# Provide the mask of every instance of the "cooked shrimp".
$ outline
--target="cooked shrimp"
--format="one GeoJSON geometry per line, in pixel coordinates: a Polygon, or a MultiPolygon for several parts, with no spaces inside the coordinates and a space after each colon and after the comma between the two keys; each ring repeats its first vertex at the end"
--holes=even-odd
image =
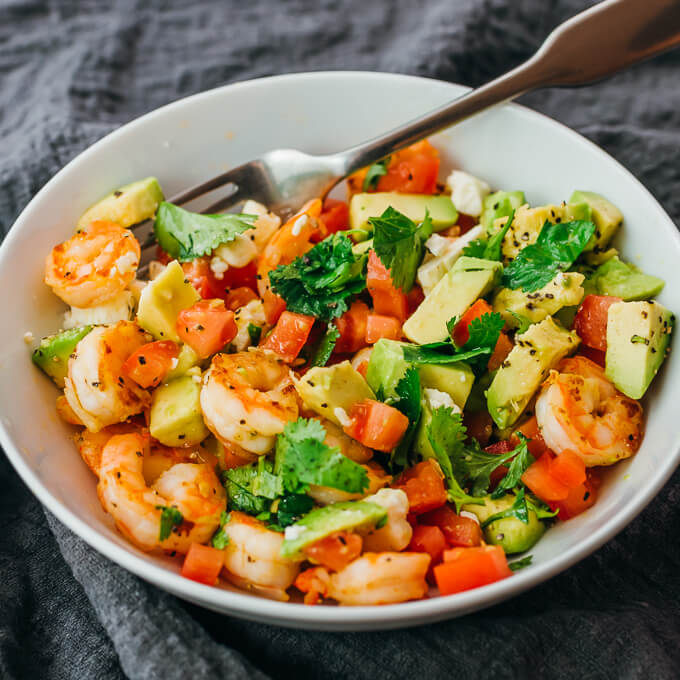
{"type": "Polygon", "coordinates": [[[568,449],[579,455],[587,466],[611,465],[634,454],[640,445],[643,434],[643,418],[641,405],[636,401],[625,396],[605,377],[603,369],[593,362],[583,357],[573,357],[561,361],[557,371],[552,370],[536,402],[536,417],[542,435],[548,447],[558,454],[568,449]]]}
{"type": "Polygon", "coordinates": [[[380,529],[373,528],[363,536],[363,544],[364,550],[372,552],[393,551],[401,551],[408,546],[412,538],[413,530],[411,525],[406,518],[409,511],[409,502],[406,493],[400,489],[382,489],[376,493],[363,499],[384,507],[388,513],[387,523],[380,529]]]}
{"type": "Polygon", "coordinates": [[[323,568],[319,567],[303,572],[296,581],[296,587],[306,593],[305,603],[314,604],[320,596],[335,599],[342,605],[375,605],[402,602],[424,597],[428,589],[425,578],[431,559],[427,553],[392,552],[369,553],[363,555],[338,572],[330,574],[323,568]]]}
{"type": "Polygon", "coordinates": [[[214,435],[227,446],[234,445],[252,454],[265,454],[274,447],[276,435],[282,432],[286,423],[298,419],[298,407],[296,392],[284,363],[261,351],[251,351],[232,354],[219,354],[214,357],[205,377],[200,399],[205,422],[214,435]]]}
{"type": "Polygon", "coordinates": [[[368,495],[372,494],[391,483],[393,477],[385,472],[380,465],[374,463],[362,464],[362,466],[367,472],[369,482],[369,486],[364,492],[354,493],[343,491],[330,487],[314,485],[310,485],[308,495],[314,499],[318,505],[329,505],[334,503],[361,499],[368,495]]]}
{"type": "Polygon", "coordinates": [[[224,568],[228,579],[239,587],[255,591],[274,599],[288,600],[286,590],[294,581],[299,571],[299,561],[281,557],[280,552],[284,538],[283,534],[267,529],[262,522],[241,512],[231,511],[229,517],[229,521],[224,525],[223,530],[230,540],[224,550],[225,555],[224,568]]]}
{"type": "Polygon", "coordinates": [[[98,494],[104,509],[112,515],[118,528],[129,540],[142,549],[147,551],[159,547],[165,550],[186,553],[193,542],[204,543],[208,541],[219,526],[221,513],[226,509],[226,494],[211,466],[206,464],[179,463],[173,466],[161,475],[151,487],[147,485],[143,473],[143,459],[148,450],[147,442],[141,434],[133,433],[112,436],[102,450],[98,494]],[[184,519],[179,526],[175,525],[168,538],[160,539],[162,507],[176,507],[184,519]]]}
{"type": "MultiPolygon", "coordinates": [[[[83,460],[94,475],[99,477],[101,462],[103,448],[114,435],[137,432],[143,436],[144,434],[137,425],[130,423],[122,423],[104,428],[96,432],[91,432],[85,428],[72,437],[83,460]]],[[[148,433],[145,440],[148,440],[148,433]]]]}
{"type": "Polygon", "coordinates": [[[69,361],[64,393],[69,405],[84,425],[92,432],[96,432],[106,426],[124,421],[131,416],[140,413],[150,402],[150,394],[122,374],[122,365],[134,351],[147,342],[146,334],[135,323],[122,321],[112,326],[95,328],[79,342],[69,361]]]}
{"type": "Polygon", "coordinates": [[[46,261],[45,272],[45,281],[60,298],[70,305],[80,308],[92,307],[104,303],[122,292],[135,277],[140,258],[140,245],[130,230],[108,221],[94,221],[84,230],[77,233],[70,239],[54,247],[46,261]]]}

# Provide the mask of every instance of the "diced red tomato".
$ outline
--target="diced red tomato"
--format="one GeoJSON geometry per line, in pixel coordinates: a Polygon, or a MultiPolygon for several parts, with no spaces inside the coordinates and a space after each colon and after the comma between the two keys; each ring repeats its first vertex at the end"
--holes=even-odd
{"type": "Polygon", "coordinates": [[[241,268],[235,268],[231,267],[224,272],[221,279],[217,278],[210,268],[210,257],[201,257],[188,262],[182,263],[184,274],[203,299],[221,298],[225,300],[232,288],[245,287],[255,290],[256,286],[256,263],[252,262],[241,268]]]}
{"type": "Polygon", "coordinates": [[[363,542],[361,537],[357,534],[346,531],[339,531],[317,541],[303,550],[309,560],[335,571],[341,570],[361,554],[363,542]]]}
{"type": "Polygon", "coordinates": [[[216,583],[220,572],[224,564],[224,551],[208,546],[203,545],[196,543],[192,543],[186,555],[181,571],[181,575],[189,579],[212,586],[216,583]]]}
{"type": "Polygon", "coordinates": [[[458,213],[458,219],[455,225],[459,227],[459,235],[463,235],[473,227],[477,225],[479,222],[478,218],[473,217],[469,215],[462,213],[458,213]]]}
{"type": "Polygon", "coordinates": [[[443,474],[438,464],[430,459],[424,461],[405,471],[393,482],[392,487],[402,489],[407,495],[409,502],[409,510],[411,514],[416,515],[441,507],[446,503],[447,497],[443,474]]]}
{"type": "Polygon", "coordinates": [[[370,250],[367,269],[367,288],[373,300],[374,313],[397,317],[402,323],[407,318],[408,310],[408,298],[404,292],[394,286],[389,270],[383,264],[374,250],[370,250]]]}
{"type": "Polygon", "coordinates": [[[268,324],[272,325],[276,324],[281,315],[286,310],[286,304],[284,300],[269,289],[266,289],[262,296],[263,305],[265,318],[268,324]]]}
{"type": "Polygon", "coordinates": [[[472,547],[481,545],[482,537],[480,526],[474,519],[458,515],[450,505],[447,504],[439,508],[428,512],[419,517],[419,522],[426,525],[436,526],[440,528],[449,546],[472,547]]]}
{"type": "Polygon", "coordinates": [[[357,372],[361,374],[364,379],[366,379],[367,371],[369,363],[368,361],[362,361],[356,368],[357,372]]]}
{"type": "Polygon", "coordinates": [[[606,359],[606,352],[601,350],[590,347],[586,345],[582,344],[579,349],[579,354],[589,359],[603,368],[605,367],[606,359]]]}
{"type": "Polygon", "coordinates": [[[522,482],[538,497],[546,502],[562,500],[568,497],[569,491],[569,487],[556,478],[551,474],[552,460],[553,455],[549,452],[545,452],[538,460],[528,467],[521,478],[522,482]]]}
{"type": "Polygon", "coordinates": [[[552,510],[558,510],[558,519],[565,521],[582,513],[594,504],[597,499],[597,493],[599,481],[594,471],[588,470],[585,482],[571,488],[566,498],[558,501],[553,501],[548,503],[552,510]]]}
{"type": "Polygon", "coordinates": [[[494,371],[498,369],[505,360],[515,345],[502,330],[501,332],[493,352],[489,359],[487,367],[489,371],[494,371]]]}
{"type": "Polygon", "coordinates": [[[431,565],[439,563],[446,546],[446,541],[444,535],[439,527],[435,526],[416,525],[413,530],[413,534],[409,545],[406,551],[415,552],[420,552],[429,554],[431,558],[431,565]]]}
{"type": "Polygon", "coordinates": [[[238,329],[234,320],[234,312],[226,309],[222,300],[203,300],[196,303],[191,307],[179,312],[176,324],[176,329],[180,339],[187,344],[202,358],[206,358],[219,351],[236,336],[238,329]]]}
{"type": "Polygon", "coordinates": [[[444,563],[434,567],[434,575],[441,594],[446,595],[464,591],[492,583],[512,575],[503,548],[499,546],[484,546],[470,548],[456,549],[444,552],[444,563]]]}
{"type": "MultiPolygon", "coordinates": [[[[528,446],[529,451],[534,458],[539,458],[548,449],[546,445],[539,428],[536,417],[532,416],[521,425],[516,431],[521,433],[530,440],[528,446]]],[[[519,438],[513,435],[511,440],[516,447],[519,443],[519,438]]]]}
{"type": "Polygon", "coordinates": [[[282,358],[285,362],[290,363],[296,358],[307,340],[315,320],[313,316],[305,315],[284,311],[281,315],[274,329],[261,345],[262,349],[270,349],[282,358]]]}
{"type": "Polygon", "coordinates": [[[489,413],[485,410],[477,412],[470,412],[464,411],[463,416],[463,421],[466,428],[468,437],[475,438],[482,447],[487,445],[493,431],[493,421],[489,413]]]}
{"type": "Polygon", "coordinates": [[[144,388],[156,387],[172,368],[173,359],[176,359],[179,353],[179,348],[177,344],[171,341],[156,341],[144,345],[137,349],[125,362],[122,367],[122,372],[144,388]]]}
{"type": "Polygon", "coordinates": [[[586,467],[582,459],[575,453],[569,450],[565,450],[551,460],[550,469],[550,474],[559,481],[570,488],[577,486],[584,483],[586,479],[586,467]]]}
{"type": "Polygon", "coordinates": [[[246,286],[242,286],[230,290],[225,297],[225,306],[230,310],[234,311],[254,300],[259,298],[252,288],[246,286]]]}
{"type": "Polygon", "coordinates": [[[232,289],[242,287],[248,287],[254,290],[257,288],[257,280],[256,276],[257,270],[257,265],[256,261],[252,261],[242,267],[229,267],[223,274],[222,279],[217,280],[217,285],[222,286],[223,294],[228,292],[232,289]]]}
{"type": "MultiPolygon", "coordinates": [[[[490,445],[486,446],[484,450],[489,453],[498,454],[498,455],[507,453],[515,448],[514,442],[507,440],[503,440],[490,445]]],[[[490,477],[490,482],[492,487],[495,487],[508,472],[508,467],[505,465],[500,465],[491,472],[490,477]]]]}
{"type": "Polygon", "coordinates": [[[335,324],[340,334],[336,343],[334,350],[337,353],[354,353],[366,345],[366,333],[369,310],[368,306],[364,303],[357,300],[350,306],[349,310],[336,320],[335,324]]]}
{"type": "Polygon", "coordinates": [[[407,294],[407,316],[411,316],[423,301],[425,297],[424,293],[420,285],[415,284],[411,290],[407,294]]]}
{"type": "Polygon", "coordinates": [[[379,179],[377,185],[377,191],[388,192],[431,194],[436,191],[439,166],[439,157],[435,148],[426,140],[412,145],[392,155],[386,174],[379,179]]]}
{"type": "Polygon", "coordinates": [[[583,344],[601,351],[607,351],[606,333],[608,310],[613,303],[623,301],[618,296],[588,295],[583,300],[574,320],[573,327],[581,339],[583,344]]]}
{"type": "Polygon", "coordinates": [[[407,417],[394,407],[371,399],[368,399],[353,405],[349,416],[352,423],[343,429],[350,436],[370,448],[385,452],[391,452],[399,442],[408,428],[409,422],[407,417]]]}
{"type": "Polygon", "coordinates": [[[373,344],[382,338],[397,340],[401,339],[401,324],[399,320],[393,317],[375,314],[369,314],[367,318],[366,339],[366,343],[373,344]]]}
{"type": "Polygon", "coordinates": [[[346,230],[349,226],[349,211],[347,203],[343,201],[331,198],[326,198],[319,219],[324,223],[326,234],[331,234],[341,230],[346,230]]]}

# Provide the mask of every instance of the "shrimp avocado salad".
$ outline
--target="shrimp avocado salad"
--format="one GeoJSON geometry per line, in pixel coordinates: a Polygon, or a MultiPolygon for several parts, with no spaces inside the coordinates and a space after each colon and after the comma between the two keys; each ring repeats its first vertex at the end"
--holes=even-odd
{"type": "Polygon", "coordinates": [[[438,151],[424,140],[348,178],[348,201],[314,199],[285,223],[263,205],[247,200],[239,213],[204,215],[167,203],[157,179],[147,178],[117,189],[84,212],[71,239],[54,247],[45,264],[45,282],[67,306],[61,329],[41,341],[31,358],[57,386],[56,411],[73,429],[76,448],[96,478],[98,497],[124,537],[141,549],[177,556],[183,576],[212,586],[225,582],[279,601],[297,593],[308,605],[330,600],[345,605],[385,604],[455,593],[507,578],[531,561],[531,549],[551,526],[587,511],[596,502],[603,469],[637,453],[645,431],[642,399],[667,356],[675,316],[655,299],[665,282],[625,261],[610,243],[625,219],[617,207],[598,193],[576,190],[566,202],[531,206],[521,190],[494,190],[481,179],[455,169],[440,185],[438,151]],[[154,219],[155,259],[144,258],[132,226],[154,219]]]}

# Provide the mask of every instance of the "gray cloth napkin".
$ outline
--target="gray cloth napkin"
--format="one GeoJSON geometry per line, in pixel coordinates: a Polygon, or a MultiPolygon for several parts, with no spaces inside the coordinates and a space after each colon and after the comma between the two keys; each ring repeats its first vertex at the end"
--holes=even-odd
{"type": "MultiPolygon", "coordinates": [[[[680,665],[680,552],[676,527],[680,524],[680,475],[676,474],[652,505],[612,542],[568,572],[504,604],[458,620],[405,631],[356,634],[299,632],[241,621],[194,608],[150,586],[105,560],[43,510],[0,454],[0,678],[18,678],[347,678],[353,680],[384,678],[674,678],[680,665]]],[[[0,225],[4,234],[25,204],[60,167],[104,134],[145,112],[180,97],[237,80],[292,71],[328,69],[365,69],[413,73],[477,86],[527,57],[554,25],[590,3],[573,0],[432,0],[421,2],[378,0],[197,1],[0,0],[0,225]]],[[[666,55],[597,86],[575,91],[542,91],[524,98],[524,103],[567,123],[613,154],[649,187],[677,223],[680,211],[680,53],[666,55]]]]}

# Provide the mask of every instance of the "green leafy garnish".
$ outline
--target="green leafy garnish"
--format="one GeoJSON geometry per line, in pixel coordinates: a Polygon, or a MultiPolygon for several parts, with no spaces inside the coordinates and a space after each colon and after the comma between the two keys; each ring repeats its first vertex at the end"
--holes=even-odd
{"type": "Polygon", "coordinates": [[[213,547],[222,550],[229,544],[230,538],[224,531],[224,527],[230,520],[230,514],[226,512],[222,512],[220,516],[220,523],[219,527],[213,536],[211,543],[213,547]]]}
{"type": "Polygon", "coordinates": [[[170,203],[163,202],[158,205],[154,226],[155,237],[161,248],[172,257],[182,262],[189,261],[210,253],[220,245],[232,241],[236,236],[253,227],[258,216],[245,214],[227,214],[207,215],[190,212],[170,203]]]}
{"type": "Polygon", "coordinates": [[[157,505],[156,508],[161,510],[160,526],[159,535],[159,540],[162,541],[168,538],[172,532],[173,527],[181,525],[184,520],[182,513],[174,506],[167,506],[157,505]]]}
{"type": "Polygon", "coordinates": [[[516,257],[505,269],[502,276],[502,285],[512,289],[521,289],[527,292],[533,292],[541,288],[551,281],[559,272],[567,270],[582,252],[596,229],[595,225],[592,221],[577,220],[565,223],[552,224],[547,221],[543,226],[536,242],[523,248],[516,257]]]}
{"type": "Polygon", "coordinates": [[[391,156],[387,156],[387,157],[369,166],[362,186],[363,191],[366,192],[376,188],[379,179],[387,173],[387,168],[391,160],[391,156]]]}
{"type": "Polygon", "coordinates": [[[315,348],[311,356],[310,361],[310,366],[325,366],[330,358],[335,347],[337,341],[340,336],[340,332],[334,324],[329,324],[324,334],[315,348]]]}
{"type": "Polygon", "coordinates": [[[295,494],[289,494],[280,499],[276,512],[277,524],[283,528],[292,524],[311,511],[314,505],[313,499],[307,495],[295,494]]]}
{"type": "Polygon", "coordinates": [[[410,366],[394,388],[398,398],[391,404],[406,416],[409,421],[409,426],[401,440],[394,451],[392,458],[392,465],[396,468],[404,468],[408,463],[408,458],[412,442],[417,430],[421,415],[421,388],[420,379],[417,369],[410,366]]]}
{"type": "Polygon", "coordinates": [[[247,329],[251,345],[256,345],[259,343],[262,333],[262,327],[249,323],[247,329]]]}
{"type": "Polygon", "coordinates": [[[275,472],[282,477],[283,487],[287,492],[300,494],[306,492],[310,484],[325,486],[352,493],[361,492],[368,488],[369,482],[366,470],[361,466],[343,455],[336,446],[332,448],[324,443],[326,432],[319,420],[299,418],[297,421],[288,423],[281,434],[277,436],[275,472]]]}
{"type": "Polygon", "coordinates": [[[532,320],[525,316],[508,309],[505,310],[510,313],[518,323],[518,326],[516,330],[516,334],[520,335],[527,331],[533,322],[532,320]]]}
{"type": "Polygon", "coordinates": [[[405,215],[389,206],[380,217],[372,217],[368,220],[374,230],[373,248],[384,266],[390,270],[392,280],[395,286],[407,293],[413,286],[415,281],[417,269],[423,259],[425,242],[432,233],[432,224],[428,211],[422,223],[418,225],[405,215]]]}
{"type": "Polygon", "coordinates": [[[513,571],[517,571],[522,569],[530,565],[532,561],[533,555],[528,555],[522,558],[508,563],[509,568],[513,571]]]}
{"type": "Polygon", "coordinates": [[[526,500],[524,488],[520,488],[517,493],[516,498],[511,507],[490,516],[481,524],[481,529],[485,528],[495,521],[506,518],[512,517],[517,519],[525,524],[529,524],[529,507],[526,500]]]}
{"type": "Polygon", "coordinates": [[[491,499],[497,499],[503,496],[506,492],[511,490],[519,483],[522,476],[526,470],[534,461],[533,456],[529,453],[528,446],[529,440],[522,434],[518,432],[517,435],[520,439],[520,444],[509,453],[514,454],[507,473],[499,483],[495,490],[491,495],[491,499]]]}
{"type": "Polygon", "coordinates": [[[506,221],[496,234],[487,239],[476,239],[470,242],[463,250],[463,255],[483,259],[498,261],[502,260],[502,245],[504,238],[514,219],[514,210],[512,210],[506,221]]]}
{"type": "Polygon", "coordinates": [[[288,311],[313,316],[327,322],[342,315],[348,308],[348,298],[365,290],[365,273],[367,254],[355,255],[352,251],[352,241],[343,234],[337,233],[328,237],[289,264],[279,266],[269,274],[272,290],[281,296],[286,302],[288,311]]]}
{"type": "Polygon", "coordinates": [[[263,456],[256,462],[228,470],[223,473],[223,481],[227,492],[230,508],[254,515],[268,510],[272,500],[278,498],[283,492],[282,480],[273,473],[273,463],[263,456]]]}

